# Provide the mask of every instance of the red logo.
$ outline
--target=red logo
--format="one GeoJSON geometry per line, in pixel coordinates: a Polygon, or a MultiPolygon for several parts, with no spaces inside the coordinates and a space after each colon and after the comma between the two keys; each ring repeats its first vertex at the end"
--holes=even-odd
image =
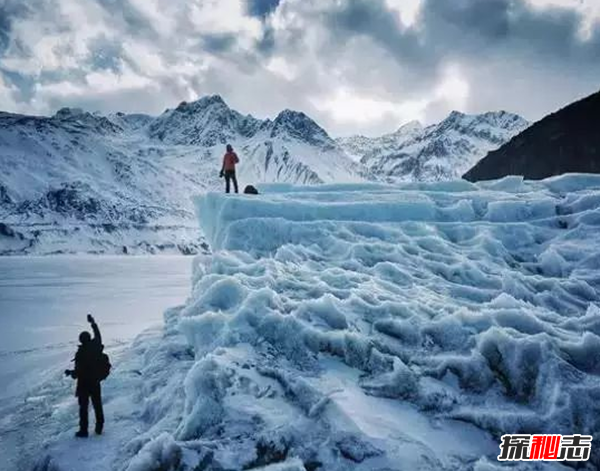
{"type": "Polygon", "coordinates": [[[575,434],[573,435],[536,435],[514,434],[507,434],[502,436],[502,440],[500,447],[501,454],[497,456],[499,461],[528,461],[532,460],[547,461],[586,461],[590,458],[592,436],[575,434]]]}

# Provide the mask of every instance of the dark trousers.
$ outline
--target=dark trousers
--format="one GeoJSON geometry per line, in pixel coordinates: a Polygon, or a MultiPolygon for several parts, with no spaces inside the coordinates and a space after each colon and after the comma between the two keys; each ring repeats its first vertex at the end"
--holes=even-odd
{"type": "Polygon", "coordinates": [[[91,400],[95,415],[96,423],[96,430],[102,431],[104,423],[104,418],[101,394],[101,387],[99,382],[98,384],[86,387],[82,387],[78,392],[79,411],[80,419],[80,430],[84,431],[88,431],[88,415],[89,401],[91,400]]]}
{"type": "Polygon", "coordinates": [[[238,184],[237,182],[235,170],[226,170],[224,173],[225,180],[226,184],[226,193],[230,193],[230,181],[234,181],[233,182],[235,193],[238,193],[238,184]]]}

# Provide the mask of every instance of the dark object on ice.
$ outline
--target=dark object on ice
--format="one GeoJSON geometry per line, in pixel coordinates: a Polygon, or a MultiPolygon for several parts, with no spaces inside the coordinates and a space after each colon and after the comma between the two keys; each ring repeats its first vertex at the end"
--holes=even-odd
{"type": "Polygon", "coordinates": [[[93,339],[89,332],[85,331],[78,336],[81,343],[75,356],[75,368],[71,370],[66,370],[65,374],[77,380],[76,394],[79,404],[79,416],[80,428],[76,435],[80,438],[88,437],[88,411],[90,398],[93,406],[96,420],[95,432],[100,435],[103,431],[104,419],[101,392],[101,382],[109,375],[111,366],[108,356],[103,352],[103,348],[100,331],[93,317],[89,314],[87,319],[91,326],[94,333],[93,339]]]}
{"type": "Polygon", "coordinates": [[[600,117],[600,92],[598,92],[547,116],[527,129],[500,148],[489,153],[462,177],[468,180],[476,181],[500,178],[509,175],[521,175],[528,179],[540,179],[566,173],[600,173],[600,133],[597,128],[600,117]]]}
{"type": "Polygon", "coordinates": [[[244,194],[251,194],[258,195],[259,193],[257,189],[253,186],[251,185],[247,185],[244,190],[244,194]]]}
{"type": "Polygon", "coordinates": [[[237,155],[233,150],[233,147],[228,143],[226,147],[226,152],[223,158],[223,163],[222,168],[220,172],[220,177],[225,177],[226,189],[226,193],[230,193],[230,181],[233,181],[235,193],[238,193],[238,185],[236,175],[235,166],[239,163],[239,159],[237,155]]]}

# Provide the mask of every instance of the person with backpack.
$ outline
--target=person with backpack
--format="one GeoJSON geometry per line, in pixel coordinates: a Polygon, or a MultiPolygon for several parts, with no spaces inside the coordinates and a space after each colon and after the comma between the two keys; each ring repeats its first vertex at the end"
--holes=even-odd
{"type": "Polygon", "coordinates": [[[94,409],[96,422],[95,431],[98,435],[102,434],[104,425],[104,418],[101,391],[101,381],[105,379],[110,372],[111,365],[107,355],[103,351],[103,347],[100,331],[93,317],[89,313],[87,319],[91,326],[94,334],[93,338],[88,331],[81,332],[79,336],[80,343],[74,359],[75,365],[73,370],[65,370],[65,374],[77,380],[76,393],[79,405],[79,430],[75,436],[79,438],[88,438],[88,410],[90,398],[94,409]]]}
{"type": "Polygon", "coordinates": [[[233,182],[235,193],[238,193],[238,185],[236,177],[235,165],[239,163],[239,159],[236,153],[235,153],[231,144],[227,144],[226,148],[226,152],[223,158],[223,163],[222,168],[220,174],[220,178],[225,177],[226,187],[226,193],[230,193],[230,181],[234,181],[233,182]]]}

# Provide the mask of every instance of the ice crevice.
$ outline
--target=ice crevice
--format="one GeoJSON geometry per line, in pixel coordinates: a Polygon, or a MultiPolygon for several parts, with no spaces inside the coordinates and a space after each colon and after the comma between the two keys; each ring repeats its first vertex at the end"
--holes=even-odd
{"type": "MultiPolygon", "coordinates": [[[[600,176],[568,175],[533,183],[514,177],[476,184],[465,182],[411,183],[395,186],[360,184],[312,186],[263,185],[258,196],[207,194],[194,198],[201,227],[214,252],[194,259],[194,286],[186,306],[167,315],[167,331],[184,337],[195,358],[181,385],[186,395],[178,426],[146,442],[130,463],[130,470],[162,469],[369,470],[487,470],[500,469],[496,460],[499,438],[503,433],[598,433],[600,421],[600,176]]],[[[535,469],[563,469],[561,465],[537,464],[535,469]]],[[[594,448],[591,464],[600,460],[594,448]]]]}

